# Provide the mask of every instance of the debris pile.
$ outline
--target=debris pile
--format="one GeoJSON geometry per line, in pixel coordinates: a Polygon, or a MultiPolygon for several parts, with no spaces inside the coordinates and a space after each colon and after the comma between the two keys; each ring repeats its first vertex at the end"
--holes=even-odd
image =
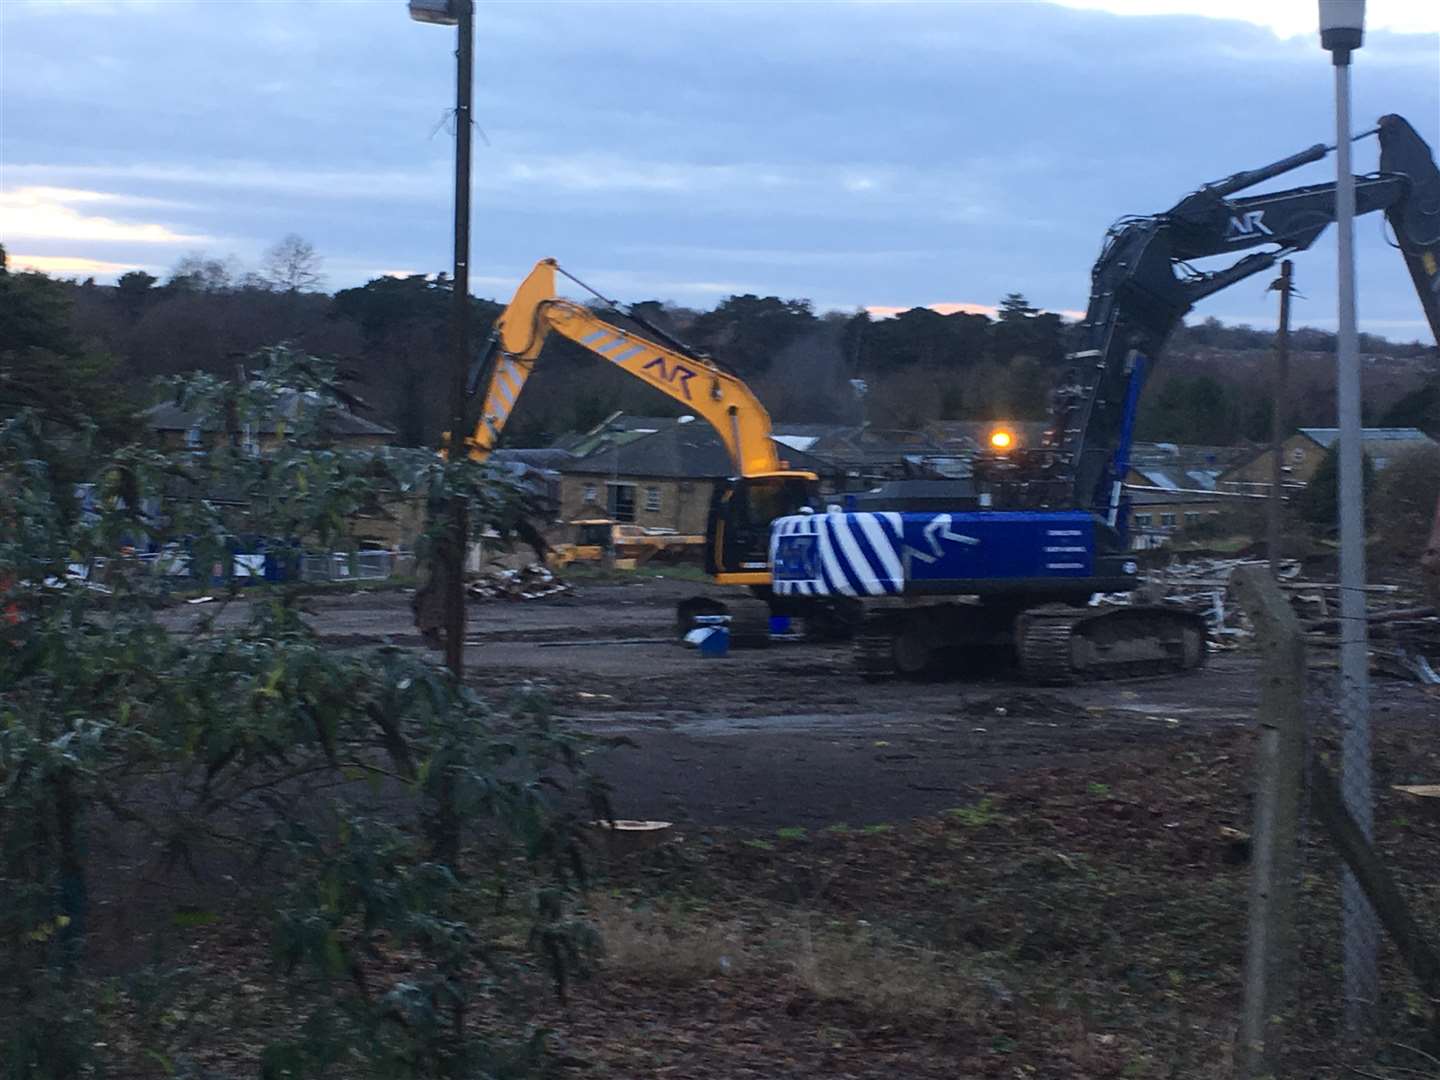
{"type": "MultiPolygon", "coordinates": [[[[1206,617],[1212,649],[1227,650],[1238,648],[1253,636],[1253,629],[1243,611],[1227,597],[1230,576],[1236,568],[1247,565],[1266,565],[1262,560],[1204,559],[1170,565],[1150,573],[1142,590],[1134,594],[1110,594],[1095,598],[1094,603],[1122,605],[1143,602],[1161,602],[1180,606],[1206,617]]],[[[1420,606],[1397,585],[1375,584],[1365,586],[1373,667],[1381,672],[1440,686],[1440,611],[1431,606],[1420,606]]],[[[1335,648],[1339,643],[1339,587],[1337,583],[1302,579],[1300,563],[1289,559],[1280,565],[1277,584],[1287,593],[1311,649],[1335,648]]]]}
{"type": "Polygon", "coordinates": [[[489,600],[495,599],[518,600],[533,600],[571,591],[571,587],[556,576],[553,571],[538,563],[533,563],[517,569],[513,569],[495,565],[486,568],[473,578],[467,586],[467,593],[472,599],[489,600]]]}
{"type": "MultiPolygon", "coordinates": [[[[1241,566],[1260,564],[1264,561],[1237,559],[1199,559],[1182,563],[1177,562],[1148,573],[1143,587],[1134,594],[1104,594],[1091,602],[1100,604],[1161,603],[1180,607],[1206,617],[1211,648],[1223,650],[1235,649],[1254,634],[1249,621],[1240,608],[1227,602],[1230,575],[1241,566]]],[[[1299,579],[1300,567],[1298,562],[1287,560],[1280,565],[1279,577],[1282,588],[1294,588],[1299,579]]]]}
{"type": "MultiPolygon", "coordinates": [[[[1429,685],[1440,685],[1440,611],[1433,607],[1399,606],[1371,603],[1367,612],[1368,632],[1372,669],[1403,678],[1412,678],[1429,685]]],[[[1335,648],[1340,644],[1340,619],[1328,616],[1303,621],[1308,646],[1322,648],[1335,648]]]]}

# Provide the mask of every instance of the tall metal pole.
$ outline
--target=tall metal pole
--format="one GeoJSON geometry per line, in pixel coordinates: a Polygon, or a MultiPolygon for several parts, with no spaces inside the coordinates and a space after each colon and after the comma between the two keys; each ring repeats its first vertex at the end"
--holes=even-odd
{"type": "MultiPolygon", "coordinates": [[[[1345,805],[1368,841],[1373,835],[1369,718],[1368,633],[1364,587],[1366,577],[1360,373],[1357,345],[1353,232],[1354,180],[1351,164],[1349,50],[1334,50],[1337,158],[1336,212],[1339,258],[1337,361],[1339,428],[1338,500],[1340,556],[1340,708],[1343,734],[1342,755],[1342,785],[1345,805]]],[[[1345,1015],[1350,1034],[1359,1036],[1371,1028],[1378,991],[1377,971],[1378,927],[1375,914],[1354,876],[1347,871],[1342,886],[1345,1015]]]]}
{"type": "MultiPolygon", "coordinates": [[[[454,230],[453,305],[451,325],[452,389],[448,459],[452,464],[464,461],[465,412],[465,384],[469,358],[469,278],[471,157],[474,7],[472,0],[450,0],[451,8],[458,17],[454,230]]],[[[446,548],[445,645],[446,664],[457,680],[462,679],[465,621],[464,566],[468,536],[466,499],[452,495],[446,548]]]]}
{"type": "Polygon", "coordinates": [[[1271,577],[1278,577],[1282,531],[1283,493],[1283,446],[1287,432],[1288,422],[1285,398],[1288,383],[1290,307],[1293,263],[1287,258],[1281,265],[1281,274],[1276,286],[1280,293],[1279,323],[1276,346],[1276,361],[1272,418],[1272,485],[1269,513],[1267,548],[1271,577]]]}

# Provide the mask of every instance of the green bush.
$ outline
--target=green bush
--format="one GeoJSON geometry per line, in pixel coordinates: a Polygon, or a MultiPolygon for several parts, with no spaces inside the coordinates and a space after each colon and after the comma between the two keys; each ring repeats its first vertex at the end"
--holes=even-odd
{"type": "MultiPolygon", "coordinates": [[[[1296,508],[1303,521],[1319,529],[1333,532],[1338,526],[1338,487],[1339,445],[1338,440],[1326,453],[1318,468],[1296,500],[1296,508]]],[[[1373,521],[1375,482],[1375,469],[1368,453],[1362,457],[1363,486],[1366,494],[1365,507],[1365,518],[1367,526],[1373,521]]]]}
{"type": "MultiPolygon", "coordinates": [[[[480,465],[443,461],[431,451],[342,450],[325,443],[323,412],[338,406],[334,370],[322,361],[275,348],[256,358],[263,372],[244,386],[194,378],[171,388],[226,432],[273,409],[280,394],[299,390],[305,404],[274,451],[257,458],[226,439],[211,451],[169,455],[133,446],[97,453],[84,424],[60,426],[33,410],[0,418],[0,828],[0,1073],[13,1080],[86,1076],[103,1064],[94,1046],[98,988],[90,895],[100,838],[162,853],[166,865],[194,869],[218,854],[282,884],[265,903],[273,927],[277,980],[287,988],[294,1024],[264,1034],[262,1070],[267,1077],[527,1075],[537,1067],[541,1044],[521,1008],[501,1028],[475,1021],[475,1005],[511,974],[496,955],[489,926],[500,908],[528,923],[533,956],[561,982],[581,960],[587,933],[568,916],[568,900],[583,876],[576,816],[607,812],[602,789],[581,768],[584,740],[551,724],[541,703],[527,697],[512,712],[496,712],[425,657],[393,648],[353,653],[323,646],[299,612],[300,585],[254,597],[243,620],[221,625],[218,608],[192,632],[176,633],[156,618],[167,582],[119,555],[122,547],[184,543],[196,567],[227,560],[237,537],[259,535],[341,546],[349,514],[419,493],[441,506],[455,493],[467,500],[475,527],[511,533],[523,508],[523,495],[480,465]],[[555,794],[567,777],[590,797],[562,814],[555,794]],[[78,472],[91,486],[91,507],[82,513],[71,477],[78,472]],[[405,952],[404,974],[389,959],[405,952]]],[[[137,1052],[171,1072],[181,1068],[157,1027],[137,1052]]]]}

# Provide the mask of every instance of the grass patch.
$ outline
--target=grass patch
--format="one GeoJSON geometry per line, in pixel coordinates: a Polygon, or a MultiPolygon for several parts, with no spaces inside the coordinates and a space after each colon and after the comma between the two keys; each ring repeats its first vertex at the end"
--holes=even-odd
{"type": "Polygon", "coordinates": [[[981,982],[931,950],[910,945],[886,933],[867,929],[846,935],[831,929],[814,932],[807,921],[798,928],[791,973],[798,985],[821,1001],[844,1002],[862,1007],[872,1017],[883,1022],[945,1019],[954,1016],[972,1016],[981,1010],[985,993],[981,982]]]}
{"type": "Polygon", "coordinates": [[[589,914],[600,936],[605,964],[609,970],[669,983],[683,983],[734,973],[749,963],[743,924],[735,919],[716,919],[703,914],[689,916],[672,908],[631,909],[616,901],[602,901],[593,907],[589,914]]]}
{"type": "Polygon", "coordinates": [[[981,798],[973,806],[953,808],[944,811],[945,816],[957,821],[969,828],[980,828],[994,823],[1000,819],[1000,815],[995,811],[993,801],[989,796],[981,798]]]}

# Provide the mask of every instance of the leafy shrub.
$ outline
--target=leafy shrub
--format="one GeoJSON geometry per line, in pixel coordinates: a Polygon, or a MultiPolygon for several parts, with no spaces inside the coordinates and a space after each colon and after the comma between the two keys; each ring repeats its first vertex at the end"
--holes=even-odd
{"type": "MultiPolygon", "coordinates": [[[[541,1045],[521,1011],[501,1030],[474,1021],[475,1006],[509,976],[489,941],[488,919],[505,907],[529,923],[531,949],[560,983],[581,961],[587,931],[568,916],[568,899],[584,876],[575,826],[580,807],[560,812],[554,794],[566,777],[589,792],[592,813],[605,813],[604,792],[581,769],[582,739],[553,726],[534,698],[499,714],[422,656],[387,647],[365,653],[325,648],[299,613],[300,585],[253,598],[241,620],[223,624],[213,614],[182,635],[156,617],[170,583],[120,551],[181,545],[193,566],[225,565],[240,536],[267,536],[331,548],[344,545],[347,520],[360,510],[419,497],[443,506],[454,492],[468,501],[472,522],[509,536],[524,509],[522,493],[474,462],[445,462],[429,451],[347,450],[328,444],[323,416],[341,400],[333,367],[316,359],[273,348],[260,376],[241,386],[198,377],[171,388],[224,434],[271,414],[284,394],[303,405],[263,457],[224,437],[210,450],[172,455],[132,446],[97,454],[84,425],[63,428],[31,411],[0,419],[0,912],[0,1036],[6,1077],[73,1077],[93,1071],[96,994],[89,892],[100,838],[158,851],[163,864],[197,873],[216,855],[277,886],[267,904],[274,929],[276,972],[294,1002],[292,1029],[271,1032],[260,1064],[266,1077],[375,1074],[389,1077],[523,1075],[535,1068],[541,1045]],[[90,487],[83,506],[69,476],[79,470],[90,487]],[[400,951],[409,958],[403,975],[391,960],[400,951]]],[[[145,1046],[149,1059],[173,1064],[164,1047],[145,1046]]]]}

